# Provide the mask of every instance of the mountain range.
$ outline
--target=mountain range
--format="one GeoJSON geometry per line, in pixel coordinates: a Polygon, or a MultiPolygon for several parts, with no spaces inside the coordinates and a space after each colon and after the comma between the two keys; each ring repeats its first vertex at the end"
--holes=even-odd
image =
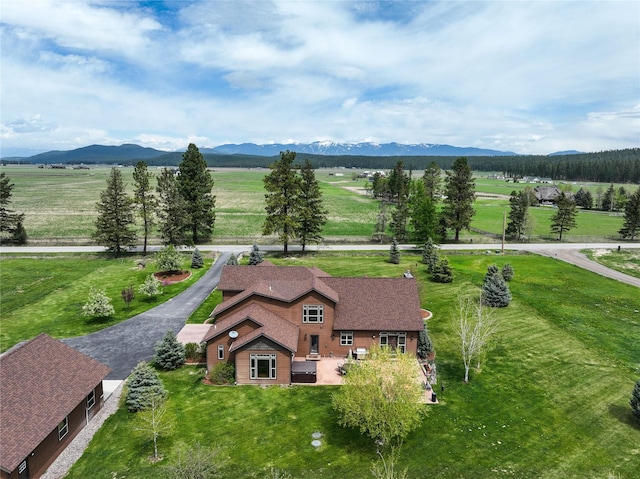
{"type": "MultiPolygon", "coordinates": [[[[390,143],[380,144],[368,142],[364,143],[340,143],[319,141],[311,143],[299,143],[285,144],[281,143],[265,144],[244,143],[240,144],[226,144],[211,148],[200,148],[200,153],[208,155],[244,155],[268,157],[278,156],[281,151],[289,150],[304,154],[335,156],[349,155],[358,156],[516,156],[513,152],[467,147],[457,147],[448,145],[426,144],[412,144],[390,143]]],[[[19,156],[3,157],[2,160],[49,164],[86,163],[116,163],[131,160],[145,160],[158,158],[167,155],[173,156],[174,152],[163,151],[132,144],[124,144],[119,146],[93,145],[66,151],[54,150],[29,156],[19,156]]]]}

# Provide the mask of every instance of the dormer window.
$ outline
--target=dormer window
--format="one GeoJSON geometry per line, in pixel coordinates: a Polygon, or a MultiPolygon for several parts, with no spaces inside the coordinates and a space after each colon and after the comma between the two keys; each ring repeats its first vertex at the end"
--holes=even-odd
{"type": "Polygon", "coordinates": [[[303,305],[303,323],[324,323],[324,312],[323,305],[303,305]]]}

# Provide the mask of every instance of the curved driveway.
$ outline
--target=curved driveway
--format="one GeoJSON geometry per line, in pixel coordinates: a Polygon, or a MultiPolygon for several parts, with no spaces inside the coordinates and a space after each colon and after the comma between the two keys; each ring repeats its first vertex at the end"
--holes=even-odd
{"type": "Polygon", "coordinates": [[[224,252],[203,276],[192,286],[166,302],[114,326],[80,337],[62,339],[63,342],[109,366],[113,370],[106,379],[125,379],[139,361],[148,361],[153,357],[155,345],[169,329],[177,334],[193,311],[207,298],[219,282],[222,267],[230,256],[230,252],[224,252]]]}

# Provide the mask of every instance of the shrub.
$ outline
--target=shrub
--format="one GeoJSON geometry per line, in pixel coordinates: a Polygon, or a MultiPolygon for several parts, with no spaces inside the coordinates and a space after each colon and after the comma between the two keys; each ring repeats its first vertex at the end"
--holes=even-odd
{"type": "Polygon", "coordinates": [[[129,285],[129,286],[121,291],[121,296],[126,305],[127,311],[129,308],[131,303],[135,296],[133,285],[129,285]]]}
{"type": "Polygon", "coordinates": [[[399,264],[401,259],[401,255],[396,238],[394,237],[392,241],[392,244],[390,249],[389,258],[389,262],[393,264],[399,264]]]}
{"type": "Polygon", "coordinates": [[[17,245],[26,245],[28,237],[25,229],[22,222],[18,221],[12,235],[12,242],[17,245]]]}
{"type": "Polygon", "coordinates": [[[139,293],[144,295],[148,297],[153,297],[163,293],[160,288],[161,284],[159,280],[155,278],[153,274],[148,276],[144,283],[139,287],[139,293]]]}
{"type": "Polygon", "coordinates": [[[198,269],[203,267],[204,265],[204,261],[202,256],[197,247],[193,251],[192,255],[191,264],[191,268],[193,268],[198,269]]]}
{"type": "Polygon", "coordinates": [[[89,317],[107,317],[111,316],[115,313],[115,309],[111,303],[111,299],[107,296],[104,290],[92,288],[87,301],[82,307],[83,315],[89,317]]]}
{"type": "Polygon", "coordinates": [[[433,353],[434,351],[433,345],[427,328],[426,327],[420,331],[418,336],[417,351],[417,355],[419,359],[426,360],[429,354],[433,353]]]}
{"type": "Polygon", "coordinates": [[[254,242],[249,258],[249,265],[256,265],[262,262],[263,262],[263,254],[258,247],[254,242]]]}
{"type": "Polygon", "coordinates": [[[630,405],[632,410],[633,415],[635,416],[638,421],[640,421],[640,380],[638,380],[635,385],[630,401],[630,405]]]}
{"type": "Polygon", "coordinates": [[[190,360],[200,362],[204,357],[204,350],[203,346],[205,343],[200,344],[191,342],[185,345],[185,357],[190,360]]]}
{"type": "Polygon", "coordinates": [[[158,267],[160,271],[169,271],[167,272],[179,271],[181,270],[182,258],[180,254],[173,245],[168,245],[156,253],[156,260],[158,267]]]}
{"type": "Polygon", "coordinates": [[[511,263],[506,263],[502,268],[501,273],[504,280],[508,282],[514,277],[514,272],[513,267],[509,264],[511,263]]]}
{"type": "Polygon", "coordinates": [[[127,408],[130,412],[135,412],[143,410],[149,407],[154,397],[160,397],[165,398],[167,394],[157,373],[145,362],[140,362],[133,370],[126,383],[128,388],[125,401],[127,408]]]}
{"type": "Polygon", "coordinates": [[[185,349],[183,345],[177,341],[175,333],[173,331],[169,330],[161,340],[156,344],[155,349],[154,361],[157,366],[164,370],[173,370],[181,366],[185,363],[185,349]]]}
{"type": "Polygon", "coordinates": [[[210,381],[214,384],[220,385],[225,384],[229,384],[233,382],[235,378],[235,369],[233,363],[218,362],[213,368],[210,373],[210,381]]]}
{"type": "Polygon", "coordinates": [[[238,261],[236,255],[233,253],[232,252],[229,258],[226,263],[226,265],[238,265],[238,261]]]}
{"type": "Polygon", "coordinates": [[[438,261],[433,268],[431,275],[432,281],[440,283],[451,283],[453,280],[453,272],[447,257],[441,257],[438,261]]]}

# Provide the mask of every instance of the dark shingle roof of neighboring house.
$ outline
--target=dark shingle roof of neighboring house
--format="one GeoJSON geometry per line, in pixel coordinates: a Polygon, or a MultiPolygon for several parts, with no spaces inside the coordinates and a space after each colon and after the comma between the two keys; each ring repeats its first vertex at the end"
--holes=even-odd
{"type": "Polygon", "coordinates": [[[423,329],[417,282],[411,278],[366,278],[330,277],[323,280],[340,294],[340,301],[337,303],[333,329],[338,330],[368,330],[391,331],[418,331],[423,329]]]}
{"type": "Polygon", "coordinates": [[[217,322],[212,326],[205,337],[205,342],[231,330],[236,326],[248,319],[259,325],[260,327],[251,332],[236,339],[231,346],[230,351],[234,351],[261,336],[267,337],[280,345],[293,352],[297,351],[297,344],[299,328],[294,324],[282,318],[268,309],[256,303],[252,303],[217,322]]]}
{"type": "Polygon", "coordinates": [[[7,471],[13,471],[24,458],[36,448],[74,408],[78,406],[86,397],[111,371],[109,367],[45,334],[41,334],[32,340],[14,348],[0,356],[0,467],[7,471]]]}
{"type": "Polygon", "coordinates": [[[557,186],[539,186],[534,189],[534,193],[539,202],[554,202],[561,193],[557,186]]]}

